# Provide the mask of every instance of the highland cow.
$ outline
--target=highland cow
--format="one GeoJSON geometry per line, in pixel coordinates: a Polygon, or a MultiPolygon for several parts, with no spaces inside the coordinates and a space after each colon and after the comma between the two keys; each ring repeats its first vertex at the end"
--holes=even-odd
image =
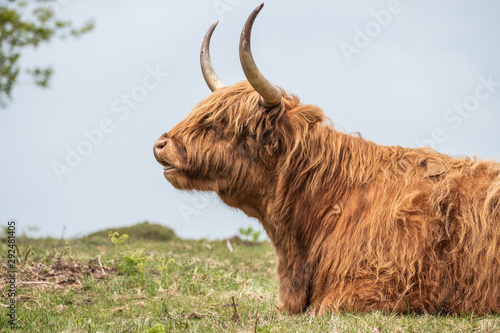
{"type": "Polygon", "coordinates": [[[500,163],[466,158],[453,158],[428,148],[413,149],[396,146],[381,146],[356,136],[341,133],[333,128],[319,107],[301,104],[298,98],[271,84],[260,72],[254,62],[250,48],[250,32],[262,5],[250,15],[243,29],[240,41],[240,57],[247,81],[225,87],[212,69],[209,53],[209,43],[217,22],[209,30],[202,44],[201,59],[203,75],[213,93],[198,104],[184,120],[159,138],[154,147],[155,158],[164,166],[164,177],[178,189],[216,192],[227,205],[238,208],[261,222],[277,252],[280,307],[282,311],[296,314],[308,310],[319,315],[329,311],[380,311],[402,313],[424,313],[479,314],[500,312],[500,163]]]}

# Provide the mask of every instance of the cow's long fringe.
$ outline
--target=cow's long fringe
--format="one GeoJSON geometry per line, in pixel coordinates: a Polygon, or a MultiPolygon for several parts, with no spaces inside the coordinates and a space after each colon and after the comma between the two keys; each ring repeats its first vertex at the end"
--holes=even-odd
{"type": "Polygon", "coordinates": [[[414,149],[376,145],[356,135],[348,135],[335,130],[320,108],[309,105],[301,105],[298,98],[285,94],[281,104],[269,110],[258,105],[259,96],[245,81],[230,87],[219,89],[198,105],[185,121],[173,130],[174,135],[187,137],[185,144],[192,147],[189,158],[199,166],[197,172],[204,174],[230,167],[231,182],[220,196],[233,207],[251,206],[245,200],[255,202],[252,209],[243,210],[261,221],[276,248],[279,259],[280,296],[285,309],[298,313],[310,305],[315,312],[348,310],[365,312],[377,309],[389,312],[470,313],[482,314],[500,311],[500,163],[466,158],[455,159],[428,148],[414,149]],[[230,147],[243,146],[250,151],[245,160],[228,163],[230,147]],[[212,146],[222,140],[228,149],[215,150],[200,146],[208,144],[199,137],[207,135],[206,128],[213,128],[212,146]],[[229,143],[221,138],[231,138],[229,143]]]}

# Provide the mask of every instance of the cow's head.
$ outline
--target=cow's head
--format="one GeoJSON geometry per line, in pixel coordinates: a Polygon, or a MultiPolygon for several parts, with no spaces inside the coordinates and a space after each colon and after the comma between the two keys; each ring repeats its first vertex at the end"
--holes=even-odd
{"type": "Polygon", "coordinates": [[[321,109],[310,106],[302,106],[297,97],[287,94],[281,89],[270,83],[261,73],[254,62],[250,47],[250,36],[253,23],[263,5],[255,9],[248,19],[242,31],[240,42],[240,59],[247,80],[228,87],[219,80],[212,67],[209,52],[210,38],[218,22],[210,27],[203,41],[201,52],[201,64],[203,75],[213,93],[197,105],[184,120],[159,138],[154,147],[155,158],[164,166],[164,175],[176,188],[214,191],[221,195],[236,195],[243,190],[248,201],[252,199],[250,194],[257,196],[271,184],[277,171],[283,164],[290,163],[291,153],[315,124],[321,123],[324,117],[321,109]]]}

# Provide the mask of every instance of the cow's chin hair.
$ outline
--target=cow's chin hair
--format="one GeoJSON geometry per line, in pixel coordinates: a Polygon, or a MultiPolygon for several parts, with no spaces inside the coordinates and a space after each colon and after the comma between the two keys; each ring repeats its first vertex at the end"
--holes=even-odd
{"type": "Polygon", "coordinates": [[[217,191],[220,187],[217,181],[211,180],[206,180],[198,178],[193,178],[178,170],[164,174],[165,177],[176,189],[183,190],[212,191],[217,191]]]}

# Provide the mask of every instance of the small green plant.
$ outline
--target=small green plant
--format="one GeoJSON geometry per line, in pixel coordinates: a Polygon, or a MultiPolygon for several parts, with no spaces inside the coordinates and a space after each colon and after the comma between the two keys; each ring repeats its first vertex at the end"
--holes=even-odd
{"type": "Polygon", "coordinates": [[[67,255],[70,260],[71,258],[71,244],[69,242],[65,242],[65,246],[67,251],[67,255]]]}
{"type": "Polygon", "coordinates": [[[140,250],[135,252],[125,253],[122,255],[123,261],[120,266],[120,267],[125,274],[130,276],[134,275],[138,273],[143,277],[145,263],[151,258],[148,256],[142,256],[143,250],[140,250]]]}
{"type": "Polygon", "coordinates": [[[163,255],[162,254],[159,258],[159,260],[161,264],[159,267],[160,269],[160,273],[163,277],[164,273],[164,272],[168,271],[168,268],[169,264],[177,264],[175,260],[175,259],[172,258],[167,261],[165,256],[163,255]]]}
{"type": "Polygon", "coordinates": [[[166,283],[167,283],[168,278],[169,266],[176,265],[180,267],[182,267],[174,258],[170,258],[168,261],[165,255],[161,255],[157,258],[160,263],[159,267],[160,271],[160,284],[161,286],[161,282],[166,283]]]}
{"type": "Polygon", "coordinates": [[[241,228],[239,228],[239,231],[241,238],[248,241],[257,242],[261,233],[261,231],[257,231],[252,228],[253,227],[248,227],[247,229],[241,228]]]}
{"type": "Polygon", "coordinates": [[[118,232],[114,232],[110,231],[108,237],[115,246],[115,264],[117,264],[118,260],[118,244],[125,242],[129,237],[127,234],[124,234],[120,236],[118,232]]]}
{"type": "Polygon", "coordinates": [[[156,324],[156,325],[149,329],[143,332],[146,333],[164,333],[166,332],[164,326],[160,324],[156,324]]]}

